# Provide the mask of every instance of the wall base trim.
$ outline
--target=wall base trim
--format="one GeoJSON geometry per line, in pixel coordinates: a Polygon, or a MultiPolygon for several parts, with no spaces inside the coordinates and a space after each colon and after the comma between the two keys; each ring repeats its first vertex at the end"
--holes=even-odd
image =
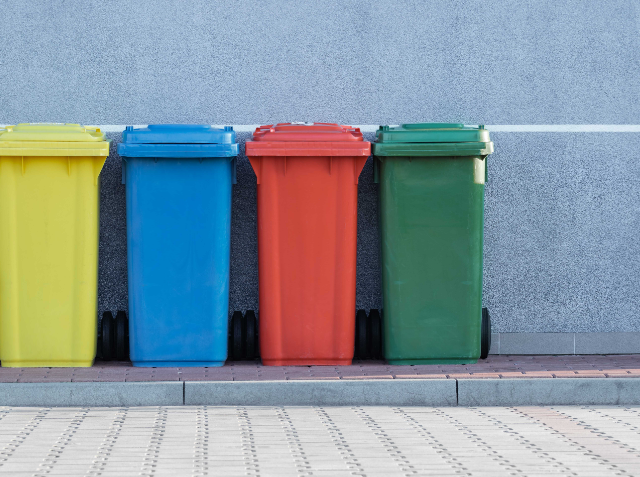
{"type": "Polygon", "coordinates": [[[577,355],[600,354],[640,354],[640,332],[593,332],[581,333],[565,332],[563,333],[492,333],[492,340],[490,354],[495,355],[577,355]]]}

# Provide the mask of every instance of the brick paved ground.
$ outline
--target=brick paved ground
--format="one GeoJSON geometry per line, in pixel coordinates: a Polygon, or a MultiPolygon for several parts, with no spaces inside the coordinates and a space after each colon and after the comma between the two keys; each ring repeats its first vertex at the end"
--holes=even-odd
{"type": "Polygon", "coordinates": [[[352,366],[265,367],[256,362],[241,362],[231,363],[219,368],[135,368],[128,362],[99,362],[91,368],[0,368],[0,382],[113,382],[158,381],[264,381],[285,380],[396,379],[450,379],[479,378],[495,379],[506,378],[577,378],[640,377],[640,355],[617,355],[607,356],[590,355],[586,356],[492,356],[473,365],[438,365],[392,366],[383,362],[369,361],[355,362],[352,366]]]}
{"type": "Polygon", "coordinates": [[[297,476],[409,476],[413,475],[518,476],[599,476],[640,475],[640,407],[522,407],[498,408],[354,407],[200,407],[86,408],[0,408],[0,474],[15,476],[75,475],[114,476],[297,476]]]}

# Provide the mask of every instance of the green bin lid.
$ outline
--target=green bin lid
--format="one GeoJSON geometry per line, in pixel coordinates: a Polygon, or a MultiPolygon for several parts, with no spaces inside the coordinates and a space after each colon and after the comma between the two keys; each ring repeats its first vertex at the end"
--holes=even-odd
{"type": "Polygon", "coordinates": [[[493,144],[490,139],[489,132],[483,126],[471,127],[456,123],[418,123],[414,124],[403,124],[399,126],[381,126],[376,133],[376,142],[372,144],[372,151],[374,155],[381,156],[485,156],[493,153],[493,144]]]}

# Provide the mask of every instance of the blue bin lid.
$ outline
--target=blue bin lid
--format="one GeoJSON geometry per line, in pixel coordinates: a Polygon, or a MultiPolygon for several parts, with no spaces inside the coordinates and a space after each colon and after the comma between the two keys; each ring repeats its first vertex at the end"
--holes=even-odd
{"type": "Polygon", "coordinates": [[[128,125],[122,136],[122,142],[118,144],[118,155],[126,157],[150,157],[159,158],[163,157],[180,158],[225,157],[237,156],[240,148],[236,142],[236,135],[231,126],[226,126],[222,129],[205,125],[163,124],[161,125],[149,125],[143,128],[134,128],[128,125]]]}

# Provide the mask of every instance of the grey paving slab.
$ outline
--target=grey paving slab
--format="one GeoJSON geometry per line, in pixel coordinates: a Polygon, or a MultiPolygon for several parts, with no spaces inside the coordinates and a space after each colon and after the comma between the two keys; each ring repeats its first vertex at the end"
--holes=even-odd
{"type": "Polygon", "coordinates": [[[577,405],[640,404],[640,380],[619,378],[599,379],[579,379],[565,378],[545,379],[541,378],[536,380],[514,379],[488,380],[477,380],[471,379],[458,381],[458,405],[463,406],[512,406],[533,405],[537,406],[558,405],[577,405]]]}
{"type": "Polygon", "coordinates": [[[0,406],[40,406],[57,407],[80,406],[136,406],[159,405],[183,405],[183,382],[150,382],[120,383],[112,382],[110,383],[0,383],[0,406]]]}
{"type": "Polygon", "coordinates": [[[427,405],[446,406],[456,405],[456,384],[454,380],[370,380],[366,381],[289,381],[267,382],[185,382],[185,404],[190,405],[320,405],[416,405],[423,406],[427,405]]]}

